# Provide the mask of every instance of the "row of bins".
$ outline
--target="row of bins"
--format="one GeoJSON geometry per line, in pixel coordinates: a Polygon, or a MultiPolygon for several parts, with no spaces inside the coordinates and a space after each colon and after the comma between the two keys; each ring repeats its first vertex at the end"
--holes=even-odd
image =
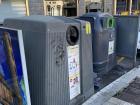
{"type": "Polygon", "coordinates": [[[119,55],[126,56],[124,55],[129,55],[134,56],[130,58],[135,58],[137,50],[138,42],[137,44],[138,36],[138,29],[131,27],[133,33],[135,30],[136,35],[129,34],[128,26],[131,23],[124,20],[127,19],[132,22],[136,22],[132,26],[138,27],[139,19],[136,17],[129,17],[113,16],[107,13],[95,12],[97,13],[88,13],[75,19],[64,17],[36,16],[32,16],[20,18],[6,19],[4,23],[5,27],[13,28],[22,30],[23,34],[23,38],[25,49],[25,53],[27,62],[27,66],[29,78],[29,83],[31,95],[32,104],[35,105],[79,105],[88,99],[94,92],[94,72],[98,74],[105,74],[117,65],[117,61],[116,56],[119,55]],[[129,52],[126,52],[126,47],[129,52]],[[123,44],[124,41],[127,44],[123,44]]]}
{"type": "Polygon", "coordinates": [[[92,34],[92,38],[93,56],[93,66],[94,72],[102,75],[103,74],[108,73],[108,71],[112,70],[114,67],[118,65],[117,61],[119,57],[123,57],[129,59],[133,64],[133,68],[136,64],[137,66],[137,60],[139,60],[140,58],[140,16],[113,16],[108,13],[95,12],[93,13],[89,13],[85,14],[82,16],[78,17],[78,19],[83,20],[89,21],[91,24],[92,34]]]}
{"type": "Polygon", "coordinates": [[[94,72],[99,73],[105,73],[113,68],[116,62],[115,57],[115,46],[116,42],[115,35],[114,21],[113,16],[106,13],[89,13],[91,14],[86,14],[78,18],[74,19],[63,17],[38,16],[31,16],[27,17],[6,19],[4,22],[4,26],[9,28],[13,28],[17,29],[22,30],[24,43],[26,60],[27,64],[27,68],[29,79],[29,84],[31,95],[31,101],[33,105],[76,105],[80,104],[89,98],[94,92],[94,72]]]}

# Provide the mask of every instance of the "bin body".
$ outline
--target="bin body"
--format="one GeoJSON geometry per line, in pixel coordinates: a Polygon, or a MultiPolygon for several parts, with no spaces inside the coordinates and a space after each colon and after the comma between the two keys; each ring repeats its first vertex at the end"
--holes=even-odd
{"type": "MultiPolygon", "coordinates": [[[[93,80],[90,75],[93,73],[93,67],[89,67],[86,72],[85,69],[82,69],[82,62],[81,45],[80,38],[81,28],[81,24],[73,20],[72,20],[68,23],[67,23],[61,19],[55,18],[57,17],[35,16],[30,16],[28,17],[9,19],[5,20],[4,25],[5,26],[7,27],[21,29],[23,32],[23,37],[25,49],[25,53],[27,62],[27,66],[29,78],[29,83],[31,96],[31,100],[33,105],[75,105],[80,104],[86,100],[86,95],[88,98],[89,91],[89,89],[91,93],[93,89],[90,89],[93,84],[93,80]],[[83,81],[89,81],[85,87],[83,81]]],[[[89,65],[92,61],[93,60],[89,60],[89,65]]]]}
{"type": "Polygon", "coordinates": [[[140,52],[140,16],[115,16],[116,23],[117,37],[117,41],[116,52],[118,56],[122,56],[130,59],[135,62],[136,62],[137,58],[137,54],[139,54],[140,52]]]}
{"type": "Polygon", "coordinates": [[[75,22],[79,24],[80,24],[80,37],[79,35],[80,41],[80,55],[81,67],[82,75],[81,73],[82,81],[82,94],[84,95],[85,99],[89,98],[90,96],[94,94],[94,76],[93,67],[92,63],[93,65],[93,61],[92,57],[93,59],[92,48],[92,35],[90,31],[91,27],[90,23],[87,21],[75,19],[63,17],[61,16],[56,16],[53,18],[59,19],[65,23],[66,24],[71,26],[71,24],[75,23],[75,22]],[[89,32],[86,31],[87,28],[89,28],[89,32]]]}
{"type": "Polygon", "coordinates": [[[91,23],[92,31],[92,36],[93,52],[93,68],[95,72],[100,73],[105,73],[113,68],[116,64],[116,55],[115,51],[116,37],[114,25],[115,24],[114,21],[113,16],[107,13],[95,12],[97,13],[88,13],[80,17],[79,18],[79,19],[89,21],[91,23]],[[111,21],[112,21],[112,23],[108,22],[111,21]]]}

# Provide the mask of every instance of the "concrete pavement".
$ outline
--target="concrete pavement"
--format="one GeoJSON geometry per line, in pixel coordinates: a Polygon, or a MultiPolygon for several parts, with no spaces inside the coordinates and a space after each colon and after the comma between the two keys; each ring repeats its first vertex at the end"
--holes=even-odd
{"type": "Polygon", "coordinates": [[[135,68],[130,71],[116,80],[101,90],[95,94],[84,103],[82,104],[85,105],[102,105],[109,101],[112,97],[122,90],[128,86],[129,86],[129,85],[136,77],[140,77],[140,66],[139,66],[135,68]]]}

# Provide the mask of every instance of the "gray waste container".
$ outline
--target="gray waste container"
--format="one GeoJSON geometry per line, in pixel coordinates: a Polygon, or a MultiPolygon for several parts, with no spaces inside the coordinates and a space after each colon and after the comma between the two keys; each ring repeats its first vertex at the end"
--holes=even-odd
{"type": "Polygon", "coordinates": [[[116,51],[118,56],[123,56],[128,58],[135,62],[136,62],[137,58],[140,58],[139,54],[140,52],[140,16],[115,16],[116,23],[117,37],[117,42],[116,51]]]}
{"type": "Polygon", "coordinates": [[[80,51],[81,61],[80,59],[81,63],[82,75],[81,75],[83,79],[82,84],[83,89],[82,89],[85,99],[86,99],[95,92],[93,91],[94,87],[94,81],[93,83],[94,77],[93,72],[93,68],[92,63],[93,65],[92,54],[92,40],[91,29],[90,31],[91,27],[91,26],[89,22],[88,21],[80,20],[69,18],[68,18],[61,16],[56,16],[53,18],[59,19],[64,22],[64,23],[68,25],[72,25],[74,22],[75,24],[75,22],[80,24],[80,37],[79,35],[80,41],[80,51]],[[87,30],[88,28],[88,32],[87,30]]]}
{"type": "Polygon", "coordinates": [[[28,17],[19,18],[11,19],[6,19],[3,25],[7,27],[21,29],[23,32],[23,37],[25,49],[25,54],[26,56],[30,90],[31,94],[31,100],[33,105],[75,105],[80,104],[86,100],[94,91],[93,80],[92,54],[92,47],[90,46],[92,42],[90,39],[91,35],[83,33],[84,32],[85,22],[78,22],[74,20],[66,19],[67,18],[60,19],[56,17],[36,16],[32,16],[28,17]],[[85,38],[88,43],[87,43],[80,39],[81,37],[85,38]],[[83,52],[88,49],[91,52],[83,52]],[[86,45],[81,48],[82,43],[86,45]]]}
{"type": "Polygon", "coordinates": [[[96,13],[92,12],[94,13],[88,13],[78,18],[79,19],[89,21],[91,24],[92,30],[93,52],[93,67],[95,72],[100,73],[105,73],[113,68],[116,64],[116,58],[115,47],[116,41],[115,26],[115,22],[113,16],[107,13],[95,12],[96,13]]]}

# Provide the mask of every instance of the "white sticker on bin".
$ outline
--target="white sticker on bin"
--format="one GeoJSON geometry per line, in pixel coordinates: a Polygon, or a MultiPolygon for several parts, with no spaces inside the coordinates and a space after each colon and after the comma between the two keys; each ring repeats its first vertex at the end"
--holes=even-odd
{"type": "Polygon", "coordinates": [[[138,37],[137,48],[138,49],[140,49],[140,32],[139,30],[138,37]]]}
{"type": "Polygon", "coordinates": [[[79,56],[80,58],[79,53],[79,45],[74,45],[76,46],[71,46],[67,47],[68,57],[68,66],[69,78],[69,82],[70,96],[70,100],[71,100],[77,96],[81,93],[80,86],[80,63],[79,56]]]}
{"type": "Polygon", "coordinates": [[[109,41],[109,46],[108,53],[109,55],[114,53],[114,41],[109,41]]]}

